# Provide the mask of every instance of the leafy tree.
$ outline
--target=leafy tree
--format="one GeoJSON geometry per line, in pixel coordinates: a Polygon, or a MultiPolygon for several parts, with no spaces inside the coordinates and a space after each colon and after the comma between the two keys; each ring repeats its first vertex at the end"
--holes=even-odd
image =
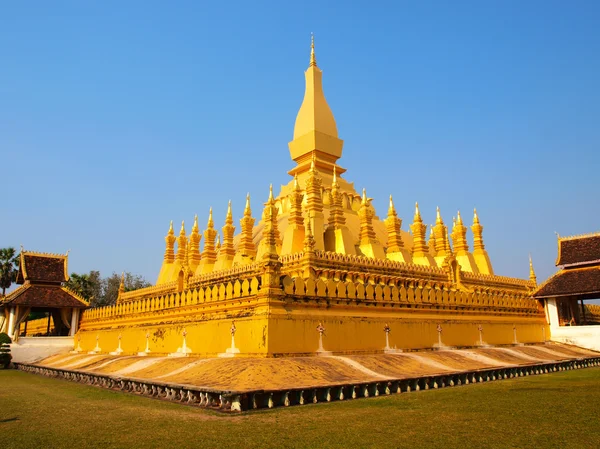
{"type": "MultiPolygon", "coordinates": [[[[102,302],[95,305],[101,306],[113,304],[116,302],[120,285],[121,275],[113,272],[113,274],[103,280],[103,291],[102,302]]],[[[124,275],[124,285],[125,291],[130,291],[151,286],[151,283],[149,282],[140,275],[135,275],[126,271],[124,275]]]]}
{"type": "Polygon", "coordinates": [[[69,280],[65,284],[68,288],[78,294],[85,299],[89,301],[93,299],[93,294],[95,290],[94,281],[90,276],[90,274],[83,274],[71,273],[69,280]]]}
{"type": "Polygon", "coordinates": [[[2,288],[2,296],[4,296],[6,291],[17,278],[19,259],[14,248],[9,247],[0,249],[0,288],[2,288]]]}
{"type": "MultiPolygon", "coordinates": [[[[117,300],[121,277],[119,273],[113,273],[110,277],[102,278],[99,271],[91,271],[87,274],[82,274],[72,273],[69,280],[65,285],[90,302],[91,307],[96,307],[114,304],[117,300]]],[[[152,285],[141,276],[126,272],[124,275],[124,283],[125,291],[131,291],[152,285]]]]}

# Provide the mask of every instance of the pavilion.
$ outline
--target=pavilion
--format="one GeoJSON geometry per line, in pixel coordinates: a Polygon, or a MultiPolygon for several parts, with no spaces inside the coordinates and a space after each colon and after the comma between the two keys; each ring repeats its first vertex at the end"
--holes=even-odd
{"type": "Polygon", "coordinates": [[[81,309],[88,307],[88,302],[74,292],[65,287],[64,283],[68,281],[68,254],[60,255],[26,251],[21,249],[19,269],[17,276],[17,283],[20,287],[0,300],[0,332],[6,332],[13,340],[18,339],[20,328],[31,312],[48,312],[47,334],[53,321],[54,336],[74,336],[78,328],[79,317],[81,309]]]}
{"type": "Polygon", "coordinates": [[[585,346],[588,339],[596,340],[595,344],[600,350],[600,326],[592,326],[600,323],[600,306],[591,304],[585,304],[585,301],[596,300],[600,299],[600,232],[581,236],[559,237],[558,242],[558,253],[556,264],[559,270],[536,289],[532,296],[544,303],[548,321],[550,325],[553,340],[560,340],[574,344],[585,346]]]}

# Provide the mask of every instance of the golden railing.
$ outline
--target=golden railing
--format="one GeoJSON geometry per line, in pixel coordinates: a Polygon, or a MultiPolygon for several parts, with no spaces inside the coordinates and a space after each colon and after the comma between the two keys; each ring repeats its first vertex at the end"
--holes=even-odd
{"type": "Polygon", "coordinates": [[[202,304],[256,295],[260,288],[260,277],[252,277],[245,279],[215,284],[211,286],[189,288],[181,292],[171,293],[148,298],[144,298],[112,305],[85,310],[82,317],[83,321],[103,319],[142,313],[146,313],[202,304]]]}
{"type": "Polygon", "coordinates": [[[365,284],[358,282],[344,281],[303,279],[302,277],[283,276],[282,281],[283,290],[287,295],[302,297],[318,297],[352,301],[361,301],[385,303],[411,304],[435,306],[455,306],[465,308],[486,308],[530,314],[543,314],[543,309],[537,300],[531,299],[525,294],[518,294],[508,293],[503,294],[482,292],[467,292],[427,286],[421,286],[417,284],[405,286],[406,285],[365,284]]]}

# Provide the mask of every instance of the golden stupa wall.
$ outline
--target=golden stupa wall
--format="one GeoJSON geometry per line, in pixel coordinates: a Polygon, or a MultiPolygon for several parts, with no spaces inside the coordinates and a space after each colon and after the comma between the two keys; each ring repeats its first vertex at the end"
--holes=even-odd
{"type": "Polygon", "coordinates": [[[224,240],[216,240],[217,232],[211,210],[205,231],[201,232],[196,216],[191,234],[187,235],[184,222],[177,237],[171,224],[165,240],[166,246],[157,286],[125,293],[122,283],[116,305],[86,310],[82,316],[77,341],[83,351],[115,352],[119,346],[124,353],[140,353],[148,347],[152,354],[174,354],[182,347],[184,335],[191,353],[213,356],[223,353],[235,343],[235,356],[311,355],[318,352],[355,353],[399,349],[403,350],[542,342],[550,335],[542,306],[529,296],[537,284],[531,265],[529,280],[495,276],[483,239],[483,228],[475,211],[472,227],[472,253],[467,242],[467,230],[459,213],[448,230],[438,210],[435,228],[429,238],[417,204],[409,233],[403,231],[391,197],[386,217],[378,217],[364,189],[360,195],[342,175],[347,171],[336,163],[342,154],[343,141],[338,138],[335,120],[323,94],[321,70],[317,67],[313,46],[306,76],[306,93],[289,147],[295,166],[289,173],[292,177],[275,198],[271,189],[261,219],[256,223],[248,197],[235,237],[231,202],[220,233],[224,240]]]}
{"type": "Polygon", "coordinates": [[[182,331],[187,331],[187,343],[193,353],[212,356],[225,352],[231,345],[230,327],[234,320],[236,328],[235,340],[241,356],[311,355],[319,350],[318,324],[325,327],[323,350],[344,353],[376,352],[385,350],[385,325],[390,328],[389,347],[399,349],[430,349],[442,346],[471,346],[542,342],[549,335],[543,311],[537,301],[528,297],[531,282],[493,276],[469,275],[462,282],[477,281],[486,287],[474,293],[454,289],[443,270],[382,261],[317,252],[313,255],[302,253],[280,258],[280,289],[262,289],[261,264],[214,274],[216,279],[206,276],[191,278],[186,290],[151,296],[154,287],[147,289],[150,296],[86,311],[80,329],[80,344],[83,350],[91,352],[97,345],[105,352],[115,351],[121,334],[122,349],[126,354],[144,351],[149,335],[149,347],[153,354],[175,353],[182,344],[182,331]],[[338,280],[336,276],[345,275],[352,266],[359,274],[355,280],[338,280]],[[301,274],[309,266],[317,274],[315,278],[304,278],[301,274]]]}

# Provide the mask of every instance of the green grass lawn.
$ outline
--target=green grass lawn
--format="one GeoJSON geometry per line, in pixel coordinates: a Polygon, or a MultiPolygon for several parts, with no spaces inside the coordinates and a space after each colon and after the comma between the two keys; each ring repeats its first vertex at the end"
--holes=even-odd
{"type": "Polygon", "coordinates": [[[391,396],[259,411],[238,415],[221,414],[193,407],[175,404],[10,370],[0,370],[0,448],[81,448],[90,447],[113,448],[120,447],[135,448],[234,447],[242,449],[249,447],[274,448],[294,447],[323,448],[335,447],[412,448],[430,447],[443,448],[534,447],[538,448],[563,447],[600,448],[600,367],[475,385],[391,396]]]}

